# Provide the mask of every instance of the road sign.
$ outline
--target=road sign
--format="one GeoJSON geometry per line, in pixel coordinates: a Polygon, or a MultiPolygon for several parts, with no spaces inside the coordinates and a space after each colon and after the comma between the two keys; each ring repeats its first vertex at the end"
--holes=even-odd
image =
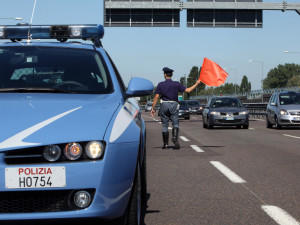
{"type": "Polygon", "coordinates": [[[104,25],[108,27],[179,27],[180,21],[180,8],[176,7],[179,3],[179,0],[164,0],[163,2],[147,1],[135,1],[127,0],[119,1],[105,0],[105,12],[104,25]]]}
{"type": "Polygon", "coordinates": [[[296,11],[300,14],[300,3],[287,3],[286,1],[273,3],[269,2],[262,2],[262,0],[188,0],[184,1],[176,0],[104,0],[104,25],[107,27],[180,27],[180,11],[187,10],[187,27],[246,27],[261,28],[263,24],[262,25],[263,10],[280,10],[284,12],[290,10],[296,11]]]}
{"type": "Polygon", "coordinates": [[[258,28],[262,28],[262,10],[249,10],[227,9],[187,9],[187,26],[190,27],[237,27],[258,28]]]}

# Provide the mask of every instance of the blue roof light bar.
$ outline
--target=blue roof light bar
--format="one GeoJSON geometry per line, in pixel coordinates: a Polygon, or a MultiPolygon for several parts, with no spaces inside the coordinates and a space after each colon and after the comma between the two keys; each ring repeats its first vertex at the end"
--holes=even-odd
{"type": "Polygon", "coordinates": [[[16,25],[12,26],[0,26],[0,39],[17,39],[15,40],[24,39],[81,39],[102,39],[104,35],[104,29],[102,25],[31,25],[33,26],[27,25],[16,25]]]}

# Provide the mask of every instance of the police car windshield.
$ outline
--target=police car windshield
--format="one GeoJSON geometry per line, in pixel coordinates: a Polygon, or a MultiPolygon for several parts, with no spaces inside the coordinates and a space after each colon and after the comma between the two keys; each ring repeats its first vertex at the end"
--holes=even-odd
{"type": "Polygon", "coordinates": [[[229,107],[242,107],[242,103],[237,99],[233,98],[215,98],[217,99],[213,99],[211,103],[210,107],[214,108],[229,107]]]}
{"type": "Polygon", "coordinates": [[[300,103],[300,93],[284,93],[279,95],[279,99],[280,105],[299,105],[300,103]]]}
{"type": "Polygon", "coordinates": [[[111,80],[101,57],[96,51],[79,49],[68,48],[52,47],[15,46],[13,47],[4,47],[0,48],[0,91],[19,90],[25,91],[25,90],[38,92],[40,89],[43,93],[48,89],[50,93],[52,90],[60,90],[64,93],[100,94],[111,93],[113,89],[111,80]]]}

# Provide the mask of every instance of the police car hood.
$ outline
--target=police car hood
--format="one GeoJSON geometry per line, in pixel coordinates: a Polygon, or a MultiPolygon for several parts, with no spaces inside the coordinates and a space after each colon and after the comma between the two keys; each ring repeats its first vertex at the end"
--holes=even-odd
{"type": "Polygon", "coordinates": [[[15,94],[9,93],[0,95],[0,104],[1,108],[0,113],[1,122],[0,135],[0,151],[15,149],[33,146],[39,146],[51,144],[97,140],[103,140],[107,127],[112,117],[119,105],[119,101],[112,95],[55,94],[27,94],[21,93],[15,94]]]}

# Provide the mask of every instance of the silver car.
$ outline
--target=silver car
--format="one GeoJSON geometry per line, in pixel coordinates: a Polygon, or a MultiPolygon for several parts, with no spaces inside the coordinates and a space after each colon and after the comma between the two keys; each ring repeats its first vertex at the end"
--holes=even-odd
{"type": "Polygon", "coordinates": [[[300,93],[292,92],[277,92],[272,95],[269,101],[266,112],[266,127],[271,128],[272,128],[274,124],[277,129],[281,129],[283,125],[284,126],[300,126],[300,93]]]}
{"type": "Polygon", "coordinates": [[[242,125],[244,129],[249,129],[249,116],[248,112],[238,98],[234,97],[214,97],[213,99],[212,97],[203,111],[202,115],[203,121],[203,127],[211,129],[215,126],[235,126],[240,129],[242,125]]]}

